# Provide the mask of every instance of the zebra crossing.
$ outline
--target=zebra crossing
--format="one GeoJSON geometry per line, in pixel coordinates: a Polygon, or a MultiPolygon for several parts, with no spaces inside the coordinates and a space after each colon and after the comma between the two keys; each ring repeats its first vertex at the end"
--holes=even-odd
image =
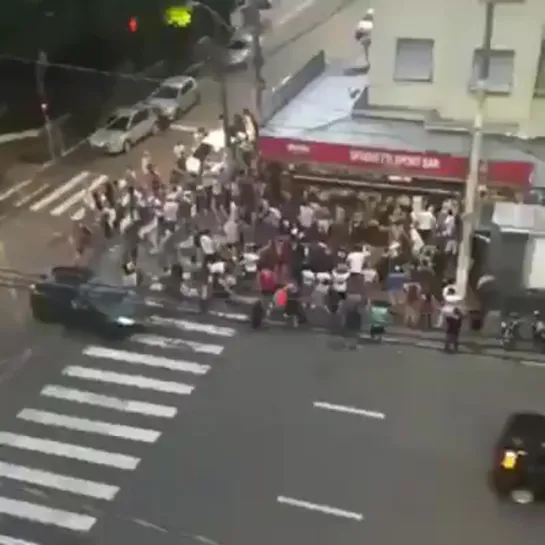
{"type": "Polygon", "coordinates": [[[116,499],[128,473],[136,470],[153,445],[169,430],[169,424],[206,375],[221,363],[220,359],[229,342],[237,336],[237,329],[223,325],[226,321],[217,319],[206,322],[178,317],[154,307],[147,328],[119,344],[97,343],[84,346],[74,360],[68,361],[58,376],[44,386],[32,403],[20,410],[7,429],[0,429],[0,545],[46,545],[67,532],[81,535],[91,531],[107,503],[116,499]],[[87,508],[90,502],[97,508],[89,513],[87,508]]]}
{"type": "MultiPolygon", "coordinates": [[[[81,221],[85,216],[86,210],[89,206],[89,196],[93,192],[101,189],[111,177],[107,175],[94,173],[89,171],[81,171],[59,184],[55,184],[48,182],[37,182],[33,180],[25,180],[14,185],[0,193],[0,204],[19,210],[28,210],[33,213],[44,213],[58,218],[67,217],[74,221],[81,221]]],[[[126,181],[122,179],[117,181],[121,190],[126,186],[126,181]]],[[[128,195],[125,195],[123,204],[128,204],[128,195]]]]}

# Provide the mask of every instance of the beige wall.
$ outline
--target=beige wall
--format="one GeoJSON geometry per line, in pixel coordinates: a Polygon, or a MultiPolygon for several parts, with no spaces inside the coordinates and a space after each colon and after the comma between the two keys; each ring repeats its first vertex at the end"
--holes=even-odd
{"type": "MultiPolygon", "coordinates": [[[[370,56],[370,100],[373,105],[437,110],[443,118],[465,121],[474,116],[475,101],[468,89],[472,68],[474,49],[481,46],[484,26],[484,5],[477,0],[375,0],[375,19],[370,56]],[[393,79],[397,38],[421,38],[434,40],[434,77],[432,83],[397,82],[393,79]]],[[[491,121],[520,124],[521,131],[531,136],[545,136],[545,98],[533,98],[535,81],[545,20],[545,0],[526,0],[522,3],[496,6],[493,42],[493,49],[511,49],[515,51],[514,85],[511,94],[491,96],[487,103],[487,118],[491,121]]]]}

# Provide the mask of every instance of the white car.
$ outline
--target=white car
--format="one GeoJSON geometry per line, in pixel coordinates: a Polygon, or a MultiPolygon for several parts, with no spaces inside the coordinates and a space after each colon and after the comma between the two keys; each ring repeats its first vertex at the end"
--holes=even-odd
{"type": "Polygon", "coordinates": [[[235,68],[247,66],[251,60],[253,55],[253,43],[251,34],[247,33],[240,33],[233,36],[227,46],[226,51],[227,58],[226,59],[226,63],[228,67],[235,68]]]}
{"type": "Polygon", "coordinates": [[[374,23],[374,11],[371,7],[363,17],[358,23],[356,27],[355,34],[355,39],[362,44],[365,43],[369,44],[371,39],[371,34],[373,29],[374,23]]]}
{"type": "Polygon", "coordinates": [[[146,100],[149,105],[158,111],[160,115],[172,122],[178,118],[181,114],[186,112],[199,103],[200,99],[200,92],[198,83],[194,78],[185,76],[177,76],[166,79],[152,95],[146,100]]]}
{"type": "Polygon", "coordinates": [[[153,135],[159,132],[158,117],[150,106],[141,105],[130,107],[117,109],[113,115],[107,121],[105,127],[99,129],[89,138],[89,142],[92,148],[96,149],[109,154],[116,154],[130,151],[134,144],[140,140],[150,135],[153,135]]]}

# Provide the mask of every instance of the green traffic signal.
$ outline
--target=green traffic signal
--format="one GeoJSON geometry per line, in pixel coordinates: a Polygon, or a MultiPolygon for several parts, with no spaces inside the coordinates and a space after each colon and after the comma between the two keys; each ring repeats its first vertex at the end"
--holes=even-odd
{"type": "Polygon", "coordinates": [[[191,7],[183,6],[173,6],[166,9],[164,14],[167,25],[173,26],[179,28],[185,28],[191,25],[192,19],[192,13],[193,9],[191,7]]]}

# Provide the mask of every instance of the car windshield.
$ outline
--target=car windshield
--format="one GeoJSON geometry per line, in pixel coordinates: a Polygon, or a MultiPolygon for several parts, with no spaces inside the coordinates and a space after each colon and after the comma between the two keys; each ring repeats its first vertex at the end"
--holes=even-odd
{"type": "Polygon", "coordinates": [[[125,131],[128,127],[130,119],[126,116],[122,116],[120,117],[113,117],[108,120],[107,124],[107,128],[111,130],[121,131],[125,131]]]}
{"type": "Polygon", "coordinates": [[[238,51],[242,50],[247,49],[248,45],[244,40],[238,39],[239,40],[234,40],[230,42],[228,47],[230,50],[234,50],[238,51]]]}
{"type": "Polygon", "coordinates": [[[84,287],[83,295],[94,307],[102,312],[110,314],[121,315],[130,317],[134,314],[135,306],[135,296],[128,291],[121,288],[109,287],[96,284],[91,282],[84,287]]]}
{"type": "Polygon", "coordinates": [[[155,95],[155,98],[166,99],[173,100],[177,98],[178,94],[178,89],[174,87],[168,86],[161,86],[158,91],[155,95]]]}

